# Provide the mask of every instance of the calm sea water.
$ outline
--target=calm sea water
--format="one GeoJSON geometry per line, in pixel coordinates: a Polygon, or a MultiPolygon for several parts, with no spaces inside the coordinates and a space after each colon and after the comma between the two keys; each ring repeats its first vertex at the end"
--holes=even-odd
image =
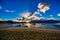
{"type": "MultiPolygon", "coordinates": [[[[44,28],[56,29],[59,29],[60,31],[60,26],[54,26],[55,25],[59,23],[37,23],[35,24],[31,24],[31,26],[37,27],[41,28],[39,27],[44,28]]],[[[3,24],[7,27],[24,27],[26,23],[16,23],[10,24],[12,23],[5,23],[7,24],[3,24]]],[[[58,24],[60,25],[60,23],[58,24]]]]}

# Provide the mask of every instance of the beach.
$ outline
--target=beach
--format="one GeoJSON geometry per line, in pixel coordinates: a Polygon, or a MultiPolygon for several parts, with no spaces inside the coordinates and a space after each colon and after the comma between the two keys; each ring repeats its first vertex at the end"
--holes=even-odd
{"type": "Polygon", "coordinates": [[[0,29],[0,39],[3,40],[60,40],[60,30],[50,29],[40,28],[36,28],[30,27],[32,28],[22,27],[11,27],[7,28],[3,28],[1,31],[0,29]]]}

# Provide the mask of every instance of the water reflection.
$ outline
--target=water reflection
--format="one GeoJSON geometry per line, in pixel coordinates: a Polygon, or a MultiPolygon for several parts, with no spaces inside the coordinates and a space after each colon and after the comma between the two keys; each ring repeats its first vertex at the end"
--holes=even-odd
{"type": "Polygon", "coordinates": [[[49,28],[56,29],[60,29],[60,23],[12,23],[14,24],[8,23],[4,23],[6,24],[0,24],[0,28],[3,27],[29,27],[27,26],[31,27],[35,27],[44,28],[49,28]]]}

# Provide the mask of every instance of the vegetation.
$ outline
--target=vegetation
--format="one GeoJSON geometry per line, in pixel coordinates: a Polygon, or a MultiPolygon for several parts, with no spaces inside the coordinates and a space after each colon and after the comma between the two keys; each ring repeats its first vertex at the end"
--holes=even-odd
{"type": "Polygon", "coordinates": [[[0,40],[60,40],[60,32],[49,31],[45,31],[41,30],[40,31],[36,31],[32,30],[34,31],[24,30],[0,30],[0,40]]]}

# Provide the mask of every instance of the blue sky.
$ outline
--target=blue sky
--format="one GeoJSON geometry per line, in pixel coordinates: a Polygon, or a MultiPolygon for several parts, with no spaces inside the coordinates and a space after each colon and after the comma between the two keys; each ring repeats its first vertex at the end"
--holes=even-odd
{"type": "Polygon", "coordinates": [[[32,13],[33,12],[37,10],[38,8],[37,7],[38,3],[48,3],[50,7],[51,8],[47,11],[45,12],[47,13],[41,13],[43,12],[39,13],[43,15],[41,16],[45,18],[50,18],[50,15],[53,15],[54,18],[60,19],[60,1],[58,0],[1,0],[0,3],[0,19],[7,20],[9,20],[14,19],[20,17],[18,18],[22,17],[19,15],[26,11],[28,11],[32,13]],[[59,14],[59,15],[58,16],[58,14],[59,14]]]}
{"type": "Polygon", "coordinates": [[[27,0],[22,1],[24,0],[1,0],[0,6],[1,4],[2,8],[0,11],[0,18],[5,19],[3,20],[10,19],[14,19],[18,17],[19,16],[20,18],[19,14],[25,11],[28,11],[29,9],[29,1],[27,0]],[[6,12],[6,10],[10,10],[15,12],[6,12]]]}

